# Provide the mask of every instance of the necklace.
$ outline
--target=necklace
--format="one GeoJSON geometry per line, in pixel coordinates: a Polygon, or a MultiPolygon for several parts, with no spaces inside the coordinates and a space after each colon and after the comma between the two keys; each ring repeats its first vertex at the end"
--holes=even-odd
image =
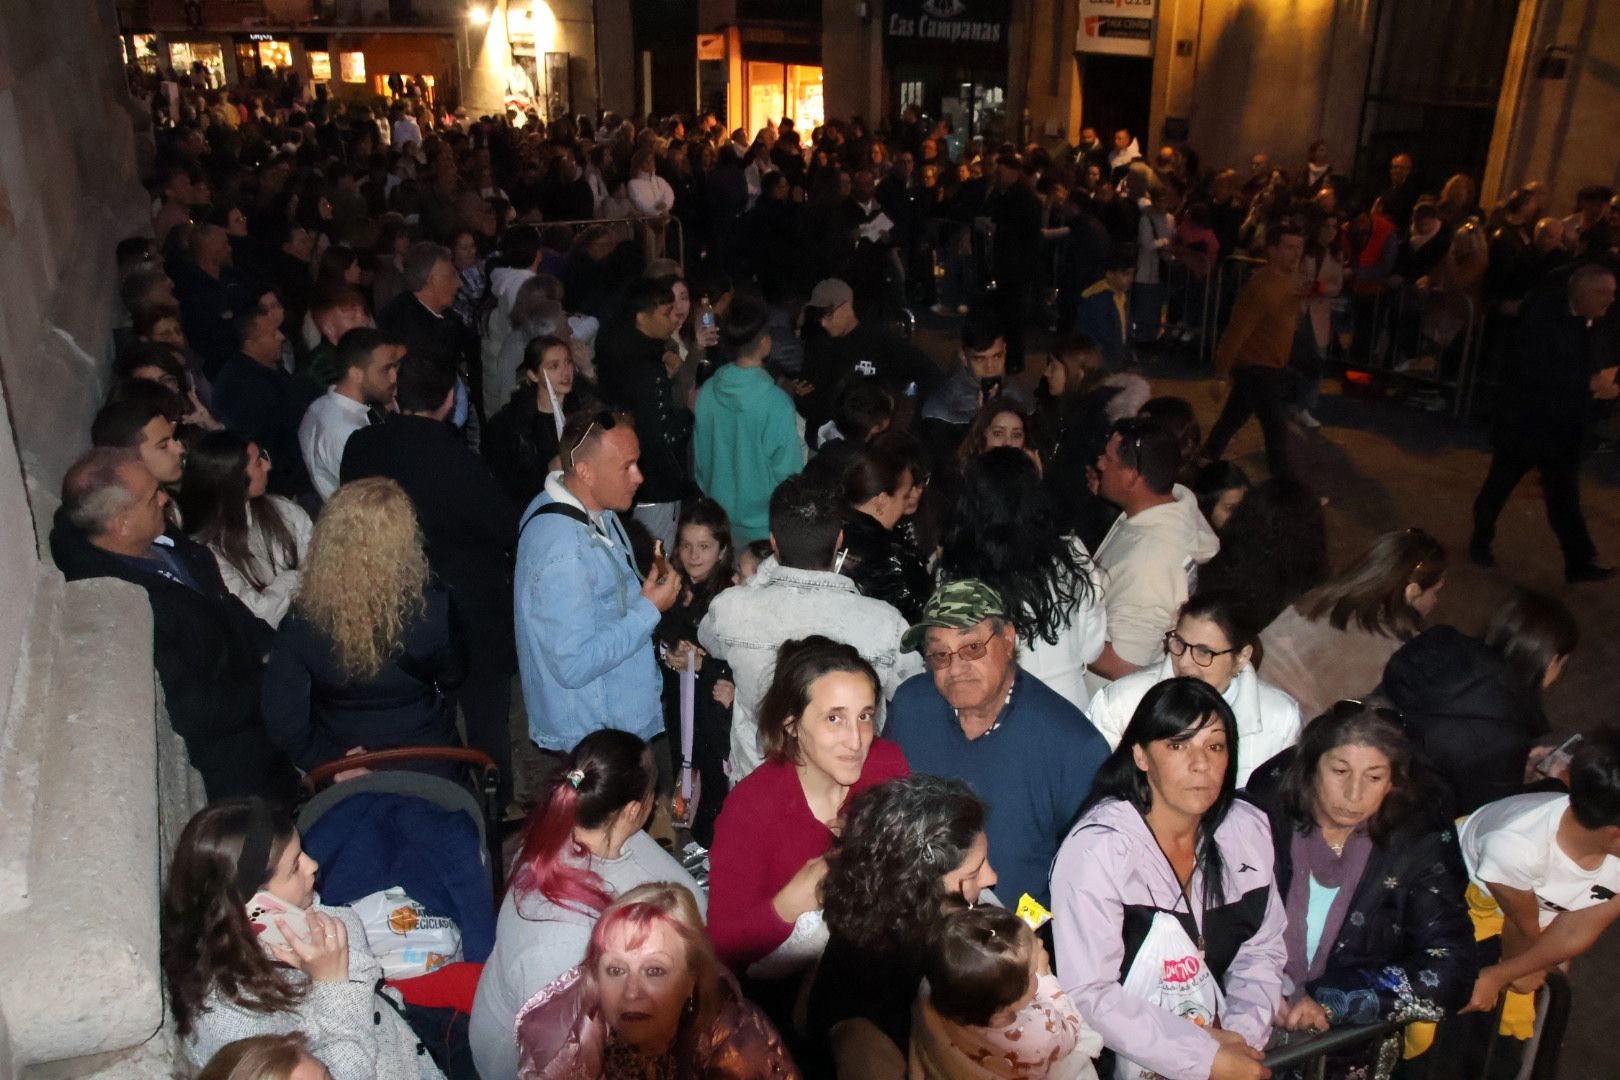
{"type": "Polygon", "coordinates": [[[1342,857],[1345,845],[1344,841],[1335,842],[1328,840],[1324,837],[1328,847],[1332,850],[1335,855],[1342,857]]]}

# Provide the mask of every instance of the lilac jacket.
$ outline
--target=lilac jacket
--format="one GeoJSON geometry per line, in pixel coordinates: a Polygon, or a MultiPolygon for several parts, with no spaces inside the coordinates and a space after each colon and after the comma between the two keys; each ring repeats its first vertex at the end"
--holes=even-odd
{"type": "MultiPolygon", "coordinates": [[[[1064,841],[1053,864],[1052,893],[1059,980],[1087,1022],[1102,1035],[1105,1045],[1171,1080],[1207,1080],[1219,1045],[1214,1038],[1192,1023],[1124,992],[1121,983],[1156,911],[1181,912],[1185,924],[1186,905],[1169,864],[1139,812],[1128,803],[1110,799],[1087,812],[1064,841]]],[[[1266,817],[1241,799],[1234,803],[1215,835],[1224,864],[1224,904],[1201,912],[1207,962],[1227,999],[1220,1026],[1242,1035],[1250,1045],[1263,1050],[1279,1003],[1286,948],[1284,943],[1285,911],[1274,885],[1272,840],[1266,817]]],[[[1188,889],[1195,907],[1202,909],[1203,878],[1196,870],[1188,889]]]]}

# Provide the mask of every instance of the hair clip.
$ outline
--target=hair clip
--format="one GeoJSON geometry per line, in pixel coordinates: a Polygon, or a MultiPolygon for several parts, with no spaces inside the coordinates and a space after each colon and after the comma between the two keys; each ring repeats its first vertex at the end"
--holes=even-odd
{"type": "Polygon", "coordinates": [[[580,769],[576,768],[568,772],[565,778],[577,791],[584,778],[584,772],[580,769]]]}
{"type": "Polygon", "coordinates": [[[933,864],[938,861],[931,843],[925,843],[925,858],[928,863],[933,864]]]}
{"type": "Polygon", "coordinates": [[[991,940],[996,939],[997,935],[994,927],[989,927],[988,930],[989,936],[991,940]]]}

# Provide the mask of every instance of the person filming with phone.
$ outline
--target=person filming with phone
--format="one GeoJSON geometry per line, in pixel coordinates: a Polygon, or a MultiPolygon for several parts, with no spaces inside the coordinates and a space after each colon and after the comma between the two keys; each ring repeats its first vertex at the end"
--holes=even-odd
{"type": "Polygon", "coordinates": [[[315,890],[316,862],[303,852],[298,834],[287,813],[260,798],[219,801],[195,814],[182,833],[170,868],[162,911],[161,962],[182,1047],[194,1068],[203,1066],[222,1046],[247,1037],[298,1032],[308,1039],[309,1051],[339,1080],[442,1080],[443,1074],[403,1016],[397,991],[381,990],[382,965],[369,947],[361,920],[350,908],[322,906],[315,890]]]}

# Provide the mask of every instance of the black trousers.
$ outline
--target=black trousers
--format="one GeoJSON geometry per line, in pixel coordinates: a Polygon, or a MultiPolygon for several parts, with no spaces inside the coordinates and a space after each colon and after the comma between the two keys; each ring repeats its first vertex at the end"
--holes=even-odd
{"type": "Polygon", "coordinates": [[[1579,488],[1580,445],[1578,437],[1538,438],[1532,433],[1512,433],[1498,437],[1491,465],[1474,505],[1474,539],[1488,546],[1494,539],[1497,520],[1513,490],[1533,468],[1540,472],[1548,519],[1562,551],[1567,569],[1592,563],[1596,554],[1580,505],[1579,488]]]}
{"type": "Polygon", "coordinates": [[[468,748],[483,752],[494,761],[499,771],[498,799],[503,808],[511,802],[513,795],[513,765],[509,718],[515,660],[509,606],[479,602],[457,596],[460,629],[465,643],[467,664],[465,679],[453,693],[465,723],[468,748]]]}
{"type": "Polygon", "coordinates": [[[1268,466],[1273,476],[1279,478],[1293,478],[1287,455],[1288,415],[1298,395],[1298,376],[1291,370],[1241,364],[1232,371],[1232,388],[1220,415],[1212,427],[1204,448],[1204,456],[1219,460],[1233,435],[1253,416],[1257,417],[1263,432],[1268,466]]]}

